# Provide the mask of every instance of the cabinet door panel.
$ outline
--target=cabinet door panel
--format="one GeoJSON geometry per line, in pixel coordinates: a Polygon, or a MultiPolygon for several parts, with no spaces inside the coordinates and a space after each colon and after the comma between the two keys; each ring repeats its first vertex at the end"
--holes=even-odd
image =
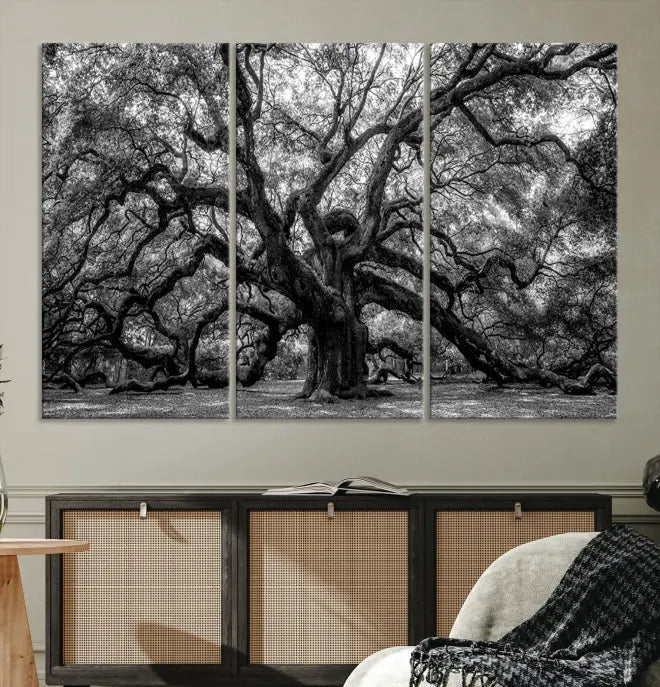
{"type": "Polygon", "coordinates": [[[222,660],[222,515],[220,511],[188,510],[150,510],[147,518],[140,518],[137,510],[67,510],[62,513],[63,537],[89,540],[91,549],[84,554],[64,554],[62,570],[62,653],[64,665],[99,664],[220,664],[222,660]]]}
{"type": "Polygon", "coordinates": [[[331,519],[324,510],[252,510],[249,515],[249,664],[355,664],[380,648],[408,643],[408,512],[401,510],[337,510],[331,519]]]}

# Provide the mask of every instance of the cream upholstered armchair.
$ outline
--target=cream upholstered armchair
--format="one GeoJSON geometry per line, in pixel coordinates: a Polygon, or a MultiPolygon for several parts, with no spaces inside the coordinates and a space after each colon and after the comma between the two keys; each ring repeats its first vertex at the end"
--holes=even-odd
{"type": "MultiPolygon", "coordinates": [[[[545,602],[581,549],[594,537],[597,533],[569,533],[538,540],[515,548],[501,556],[485,571],[468,596],[457,617],[450,633],[451,637],[475,640],[496,640],[534,614],[545,602]]],[[[394,647],[377,652],[358,665],[345,683],[345,687],[408,687],[410,674],[409,661],[412,647],[394,647]]],[[[650,668],[639,682],[638,687],[660,687],[660,660],[650,668]]],[[[453,676],[447,687],[455,687],[462,684],[460,676],[453,676]]]]}

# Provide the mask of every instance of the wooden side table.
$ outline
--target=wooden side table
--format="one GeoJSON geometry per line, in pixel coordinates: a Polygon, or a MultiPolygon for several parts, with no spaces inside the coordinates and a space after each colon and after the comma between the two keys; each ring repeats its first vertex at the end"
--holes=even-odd
{"type": "Polygon", "coordinates": [[[89,542],[73,540],[43,539],[0,539],[0,687],[38,687],[38,680],[17,555],[56,554],[89,550],[89,542]]]}

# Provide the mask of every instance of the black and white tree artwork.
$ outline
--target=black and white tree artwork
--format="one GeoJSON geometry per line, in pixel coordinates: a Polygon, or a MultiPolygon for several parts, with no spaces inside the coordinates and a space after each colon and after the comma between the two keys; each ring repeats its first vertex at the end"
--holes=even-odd
{"type": "Polygon", "coordinates": [[[423,223],[422,142],[423,48],[417,44],[245,44],[237,46],[236,80],[238,189],[237,308],[237,417],[422,417],[423,223]]]}
{"type": "Polygon", "coordinates": [[[430,120],[424,121],[425,50],[421,44],[238,44],[235,49],[236,189],[230,188],[229,45],[49,44],[43,50],[43,417],[228,417],[229,367],[236,370],[236,415],[241,418],[422,418],[424,374],[429,375],[431,417],[594,418],[616,416],[616,212],[617,50],[612,44],[437,44],[430,46],[430,120]],[[430,370],[423,370],[424,274],[429,269],[430,370]],[[236,293],[230,293],[230,200],[236,192],[236,293]],[[229,337],[236,337],[236,359],[229,362],[229,337]],[[228,327],[234,295],[237,327],[228,327]],[[430,195],[424,196],[424,167],[430,178],[430,195]]]}
{"type": "Polygon", "coordinates": [[[228,63],[228,45],[84,44],[48,44],[43,47],[43,284],[42,397],[44,417],[227,417],[228,372],[228,63]]]}
{"type": "Polygon", "coordinates": [[[595,418],[616,416],[617,273],[616,248],[616,201],[617,63],[616,46],[609,44],[436,44],[431,47],[431,136],[431,417],[530,417],[595,418]]]}

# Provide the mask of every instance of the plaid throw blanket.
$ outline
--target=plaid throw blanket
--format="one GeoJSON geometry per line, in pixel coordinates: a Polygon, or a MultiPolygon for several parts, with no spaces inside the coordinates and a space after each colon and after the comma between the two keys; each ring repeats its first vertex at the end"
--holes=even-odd
{"type": "Polygon", "coordinates": [[[462,685],[478,687],[623,687],[639,677],[650,664],[660,656],[660,547],[646,537],[626,527],[618,526],[595,537],[578,555],[545,605],[532,617],[494,643],[435,637],[427,639],[414,649],[411,658],[411,687],[416,687],[424,677],[430,685],[444,687],[453,673],[462,676],[462,685]]]}

